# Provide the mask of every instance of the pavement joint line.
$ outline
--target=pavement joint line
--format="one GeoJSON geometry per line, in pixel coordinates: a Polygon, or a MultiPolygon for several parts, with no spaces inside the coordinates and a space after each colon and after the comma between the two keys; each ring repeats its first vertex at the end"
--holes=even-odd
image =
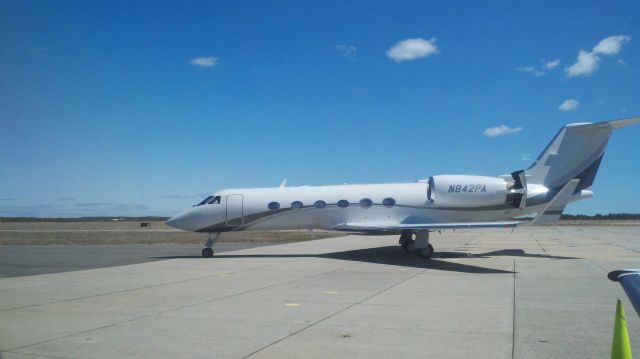
{"type": "Polygon", "coordinates": [[[597,263],[592,260],[588,260],[588,262],[596,267],[602,271],[603,273],[608,274],[609,272],[609,271],[597,263]]]}
{"type": "Polygon", "coordinates": [[[536,243],[547,258],[552,259],[551,257],[540,243],[537,238],[533,238],[536,243]]]}
{"type": "MultiPolygon", "coordinates": [[[[597,241],[602,245],[610,245],[616,247],[636,253],[640,253],[639,251],[620,245],[616,243],[611,243],[607,242],[596,236],[590,235],[588,235],[588,237],[597,241]]],[[[603,230],[603,229],[596,228],[591,230],[597,230],[608,233],[608,234],[612,234],[614,232],[603,230]]]]}
{"type": "Polygon", "coordinates": [[[71,357],[52,356],[40,354],[24,353],[17,351],[13,352],[5,351],[7,353],[17,354],[39,358],[46,358],[65,359],[77,359],[73,357],[71,357]]]}
{"type": "MultiPolygon", "coordinates": [[[[361,303],[362,306],[370,306],[375,307],[373,306],[386,307],[395,307],[400,306],[406,308],[413,308],[418,309],[425,308],[425,305],[413,304],[400,304],[378,303],[361,303]]],[[[499,306],[491,307],[489,308],[502,309],[509,309],[510,305],[506,306],[499,306]]],[[[324,302],[306,301],[301,301],[301,303],[322,303],[324,302]]],[[[445,297],[447,296],[442,296],[445,297]]]]}
{"type": "Polygon", "coordinates": [[[515,358],[515,346],[516,340],[515,342],[516,332],[516,258],[514,258],[513,261],[513,293],[512,320],[512,348],[511,355],[512,359],[515,358]]]}
{"type": "MultiPolygon", "coordinates": [[[[154,316],[161,314],[194,306],[212,302],[246,294],[257,291],[307,278],[308,278],[333,272],[357,263],[349,263],[347,265],[320,273],[318,273],[302,277],[257,288],[255,288],[241,292],[202,301],[181,306],[143,315],[113,323],[96,328],[92,328],[45,340],[38,342],[0,351],[0,353],[4,351],[13,351],[50,342],[61,339],[87,333],[98,330],[131,322],[137,320],[154,316]]],[[[296,259],[290,261],[273,264],[272,265],[286,264],[300,259],[296,259]]],[[[253,268],[252,270],[263,268],[265,266],[253,268]]]]}
{"type": "MultiPolygon", "coordinates": [[[[209,278],[217,277],[221,275],[217,273],[214,274],[192,278],[173,281],[151,285],[121,290],[119,291],[108,292],[91,295],[54,301],[43,303],[5,309],[1,309],[0,312],[5,312],[29,308],[46,305],[66,302],[108,295],[129,292],[145,289],[174,284],[209,278]]],[[[263,269],[272,266],[294,262],[301,259],[294,259],[289,261],[251,268],[226,273],[226,276],[253,270],[263,269]]],[[[138,265],[137,263],[132,265],[138,265]]]]}
{"type": "MultiPolygon", "coordinates": [[[[87,330],[62,336],[41,341],[36,343],[24,345],[22,346],[4,350],[0,352],[0,353],[5,352],[11,352],[27,348],[31,346],[47,343],[56,340],[62,339],[73,336],[96,330],[98,330],[114,326],[121,323],[110,323],[112,324],[105,325],[100,327],[87,330]]],[[[18,352],[17,353],[23,354],[25,353],[18,352]]],[[[121,322],[126,322],[132,319],[121,322]]],[[[33,354],[28,354],[31,355],[33,354]]]]}
{"type": "MultiPolygon", "coordinates": [[[[419,329],[421,332],[436,333],[445,333],[452,334],[456,335],[461,333],[468,334],[476,334],[480,333],[476,330],[452,329],[415,328],[403,328],[381,325],[383,326],[375,326],[376,329],[388,329],[409,332],[414,332],[419,329]]],[[[357,325],[357,324],[346,325],[324,324],[317,324],[323,327],[346,329],[350,328],[371,329],[372,326],[357,325]]],[[[482,334],[494,336],[508,336],[511,334],[507,332],[487,331],[483,331],[482,334]]]]}
{"type": "MultiPolygon", "coordinates": [[[[559,229],[552,227],[548,226],[550,227],[546,227],[548,228],[555,231],[559,233],[561,233],[563,232],[559,229]]],[[[533,234],[532,235],[533,237],[533,234]]]]}
{"type": "Polygon", "coordinates": [[[427,271],[427,268],[411,275],[406,278],[399,281],[368,296],[340,310],[322,318],[317,321],[305,326],[304,327],[289,334],[284,337],[273,342],[247,355],[242,357],[244,359],[248,358],[272,346],[304,331],[322,322],[348,310],[370,299],[391,289],[416,277],[426,271],[427,271]]]}

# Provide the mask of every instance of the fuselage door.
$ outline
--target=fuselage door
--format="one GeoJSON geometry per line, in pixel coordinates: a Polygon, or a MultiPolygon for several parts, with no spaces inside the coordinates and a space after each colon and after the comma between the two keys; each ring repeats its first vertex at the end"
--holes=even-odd
{"type": "Polygon", "coordinates": [[[231,195],[227,195],[226,200],[226,221],[227,225],[232,226],[239,226],[244,224],[243,211],[243,195],[239,194],[233,194],[231,195]]]}

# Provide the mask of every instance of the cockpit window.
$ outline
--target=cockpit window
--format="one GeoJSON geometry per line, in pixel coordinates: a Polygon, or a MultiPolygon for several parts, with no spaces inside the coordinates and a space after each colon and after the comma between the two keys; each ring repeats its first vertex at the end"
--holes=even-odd
{"type": "Polygon", "coordinates": [[[209,196],[202,201],[195,206],[199,206],[204,204],[208,202],[215,197],[213,196],[209,196]]]}
{"type": "Polygon", "coordinates": [[[207,203],[209,204],[220,204],[220,200],[221,198],[220,196],[216,196],[207,203]]]}

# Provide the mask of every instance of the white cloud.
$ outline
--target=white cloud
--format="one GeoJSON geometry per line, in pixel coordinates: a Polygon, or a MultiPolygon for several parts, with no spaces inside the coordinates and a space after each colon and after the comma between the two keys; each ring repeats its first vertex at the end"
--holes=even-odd
{"type": "Polygon", "coordinates": [[[516,72],[517,71],[529,73],[534,76],[541,76],[545,75],[548,71],[553,69],[557,67],[560,63],[560,59],[553,60],[549,60],[541,59],[539,67],[529,66],[520,66],[515,68],[516,72]]]}
{"type": "Polygon", "coordinates": [[[578,100],[574,99],[566,99],[557,109],[564,112],[569,111],[576,110],[579,106],[580,104],[578,100]]]}
{"type": "Polygon", "coordinates": [[[598,56],[591,52],[587,52],[581,49],[578,55],[577,60],[574,64],[569,67],[565,69],[567,76],[572,77],[583,75],[587,75],[593,73],[597,69],[599,60],[598,56]]]}
{"type": "Polygon", "coordinates": [[[199,57],[191,59],[189,62],[191,65],[199,67],[207,68],[215,66],[218,62],[218,58],[213,56],[211,57],[199,57]]]}
{"type": "Polygon", "coordinates": [[[590,52],[580,49],[576,62],[565,69],[566,74],[568,77],[572,77],[591,74],[597,70],[599,61],[601,60],[601,55],[606,56],[610,56],[618,54],[623,44],[629,42],[631,38],[630,36],[623,35],[611,36],[601,40],[590,52]]]}
{"type": "Polygon", "coordinates": [[[541,76],[545,74],[545,71],[539,70],[532,66],[521,66],[516,68],[516,71],[519,71],[529,73],[535,76],[541,76]]]}
{"type": "Polygon", "coordinates": [[[357,53],[357,49],[355,46],[349,45],[340,44],[336,46],[336,50],[338,51],[340,55],[355,61],[357,53]]]}
{"type": "Polygon", "coordinates": [[[556,60],[545,61],[543,60],[544,63],[543,66],[545,69],[553,69],[557,67],[560,63],[560,59],[556,59],[556,60]]]}
{"type": "Polygon", "coordinates": [[[523,129],[522,127],[512,128],[508,126],[504,125],[488,128],[484,131],[484,135],[490,138],[493,138],[498,136],[516,133],[522,131],[523,129]]]}
{"type": "Polygon", "coordinates": [[[611,55],[615,55],[619,52],[622,45],[630,41],[630,36],[622,35],[616,36],[611,36],[604,39],[599,42],[593,49],[593,53],[596,53],[610,56],[611,55]]]}
{"type": "Polygon", "coordinates": [[[414,60],[420,58],[427,57],[434,54],[437,54],[439,51],[435,43],[437,38],[433,38],[429,40],[425,40],[421,38],[416,38],[412,39],[407,39],[399,42],[395,45],[387,50],[386,55],[397,62],[409,60],[414,60]]]}

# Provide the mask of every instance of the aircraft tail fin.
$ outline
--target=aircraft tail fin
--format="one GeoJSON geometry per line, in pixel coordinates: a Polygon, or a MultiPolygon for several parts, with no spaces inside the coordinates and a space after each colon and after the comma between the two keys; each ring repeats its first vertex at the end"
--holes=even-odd
{"type": "Polygon", "coordinates": [[[526,179],[528,183],[541,184],[548,188],[557,188],[563,186],[572,179],[580,180],[574,191],[579,191],[592,186],[611,134],[614,129],[636,124],[640,124],[640,117],[596,123],[581,123],[565,125],[560,130],[533,164],[526,172],[526,179]]]}

